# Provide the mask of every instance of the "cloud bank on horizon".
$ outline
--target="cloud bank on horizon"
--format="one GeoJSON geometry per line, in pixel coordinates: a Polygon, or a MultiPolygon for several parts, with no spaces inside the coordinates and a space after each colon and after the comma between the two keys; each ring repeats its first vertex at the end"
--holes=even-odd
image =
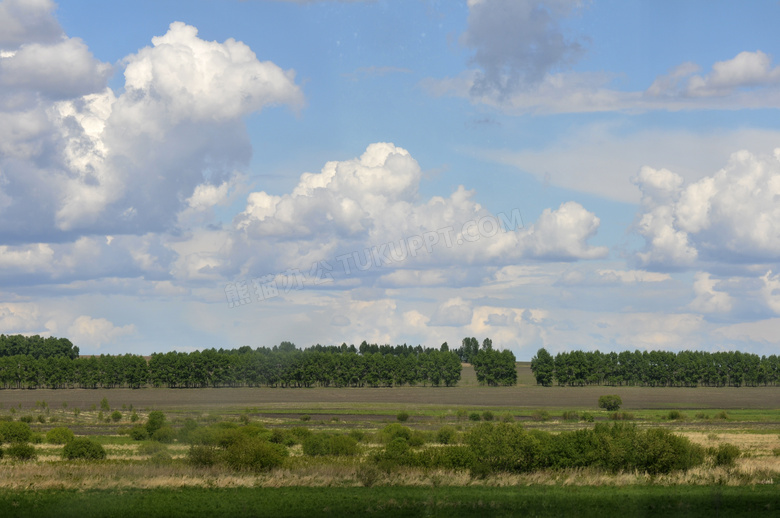
{"type": "MultiPolygon", "coordinates": [[[[641,4],[628,3],[608,14],[600,3],[565,0],[469,0],[465,2],[255,1],[224,5],[218,22],[205,6],[182,2],[143,18],[128,6],[103,5],[88,12],[76,2],[1,0],[0,5],[0,332],[68,336],[87,354],[269,345],[288,339],[304,347],[316,343],[458,343],[463,336],[487,337],[526,360],[538,349],[737,349],[770,354],[780,340],[780,229],[780,130],[774,116],[780,104],[780,67],[772,60],[778,43],[760,28],[741,28],[706,48],[694,41],[756,12],[705,14],[699,26],[681,32],[691,12],[653,11],[648,21],[668,36],[663,43],[630,38],[641,4]],[[113,20],[110,35],[89,23],[92,17],[113,20]]],[[[755,6],[767,20],[778,6],[755,6]]]]}

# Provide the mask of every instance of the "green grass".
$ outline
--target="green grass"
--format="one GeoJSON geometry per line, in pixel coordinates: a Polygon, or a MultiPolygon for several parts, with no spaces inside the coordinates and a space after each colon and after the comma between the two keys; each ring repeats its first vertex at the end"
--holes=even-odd
{"type": "Polygon", "coordinates": [[[111,516],[115,517],[256,516],[282,517],[301,516],[445,516],[449,518],[465,516],[627,516],[776,516],[780,506],[780,494],[776,485],[750,487],[706,486],[551,487],[533,486],[515,488],[463,487],[420,488],[416,487],[334,488],[295,488],[261,489],[257,488],[105,491],[0,492],[0,515],[19,517],[46,516],[70,517],[111,516]]]}

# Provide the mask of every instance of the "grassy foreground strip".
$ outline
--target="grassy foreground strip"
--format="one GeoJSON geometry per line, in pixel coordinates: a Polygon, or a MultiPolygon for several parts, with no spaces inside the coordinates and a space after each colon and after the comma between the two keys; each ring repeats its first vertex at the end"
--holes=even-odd
{"type": "Polygon", "coordinates": [[[104,491],[44,491],[0,492],[0,516],[15,517],[49,516],[86,518],[96,516],[126,517],[253,516],[286,517],[303,516],[445,516],[449,518],[464,516],[616,516],[776,516],[780,508],[780,492],[777,485],[746,487],[714,486],[668,486],[586,487],[532,486],[495,488],[477,487],[447,487],[429,488],[407,487],[341,488],[296,487],[272,489],[264,488],[131,490],[118,492],[104,491]]]}

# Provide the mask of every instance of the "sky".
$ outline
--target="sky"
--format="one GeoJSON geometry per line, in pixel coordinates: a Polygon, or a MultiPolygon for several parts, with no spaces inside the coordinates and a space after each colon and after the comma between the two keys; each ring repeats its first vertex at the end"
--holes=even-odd
{"type": "Polygon", "coordinates": [[[248,346],[381,343],[437,346],[475,336],[528,361],[541,346],[553,353],[571,350],[736,350],[775,354],[780,343],[780,44],[776,34],[780,3],[763,1],[497,0],[190,0],[186,1],[0,0],[0,333],[68,337],[86,354],[134,354],[248,346]]]}

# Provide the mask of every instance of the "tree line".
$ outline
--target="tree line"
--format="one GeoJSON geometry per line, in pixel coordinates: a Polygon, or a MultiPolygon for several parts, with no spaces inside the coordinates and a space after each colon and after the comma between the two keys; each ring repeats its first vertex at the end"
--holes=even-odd
{"type": "Polygon", "coordinates": [[[532,359],[531,368],[538,384],[549,386],[555,383],[561,386],[605,385],[610,386],[692,387],[700,386],[715,387],[763,386],[780,384],[780,359],[777,355],[764,356],[736,351],[726,352],[682,351],[678,352],[658,351],[631,351],[603,353],[596,351],[577,351],[561,352],[554,357],[542,347],[532,359]]]}
{"type": "Polygon", "coordinates": [[[386,347],[373,353],[374,345],[366,345],[364,355],[353,346],[315,346],[301,351],[287,341],[278,346],[253,349],[249,346],[228,350],[207,349],[202,351],[154,353],[149,360],[137,355],[105,355],[73,358],[64,355],[37,358],[28,354],[0,357],[0,388],[137,388],[145,386],[177,388],[225,387],[381,387],[422,385],[427,386],[454,386],[461,378],[461,363],[458,355],[448,350],[406,346],[386,347]]]}
{"type": "Polygon", "coordinates": [[[75,346],[66,338],[62,338],[50,337],[44,338],[38,335],[26,336],[20,334],[12,335],[0,334],[0,357],[27,355],[31,356],[36,359],[45,358],[64,357],[72,359],[79,357],[79,348],[75,346]]]}
{"type": "Polygon", "coordinates": [[[485,338],[480,346],[478,340],[474,337],[467,337],[462,340],[461,348],[454,350],[463,363],[470,363],[475,370],[477,379],[480,384],[492,386],[507,385],[513,385],[517,384],[516,359],[513,353],[508,350],[498,351],[494,349],[490,338],[485,338]]]}

